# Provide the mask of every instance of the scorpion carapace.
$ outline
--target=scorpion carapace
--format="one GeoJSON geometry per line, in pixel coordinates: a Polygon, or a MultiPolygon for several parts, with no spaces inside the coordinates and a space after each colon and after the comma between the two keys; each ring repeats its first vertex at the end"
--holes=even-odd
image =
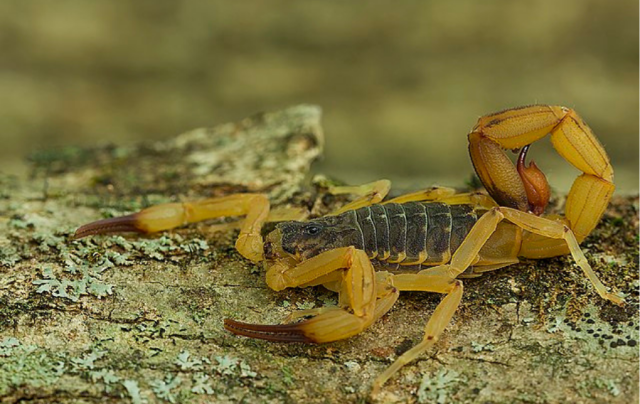
{"type": "Polygon", "coordinates": [[[76,233],[77,237],[116,231],[156,232],[203,220],[225,216],[245,216],[236,245],[241,255],[255,262],[263,261],[266,268],[266,283],[275,290],[320,285],[339,294],[338,306],[293,312],[289,320],[312,316],[298,323],[275,325],[249,324],[227,319],[224,328],[238,335],[283,342],[331,342],[358,334],[390,310],[401,291],[423,291],[446,294],[426,324],[424,340],[403,354],[373,381],[373,394],[398,370],[435,344],[456,311],[462,296],[463,286],[460,277],[473,276],[518,262],[518,257],[543,258],[570,253],[601,297],[617,304],[623,304],[622,296],[611,292],[599,281],[578,245],[597,224],[613,193],[613,171],[606,153],[589,128],[573,110],[563,107],[537,105],[510,109],[481,117],[469,135],[469,149],[474,168],[491,197],[480,193],[457,194],[450,188],[434,188],[383,201],[389,190],[390,181],[382,180],[356,187],[334,187],[329,192],[336,194],[353,193],[360,197],[327,216],[304,222],[295,221],[282,223],[262,241],[261,230],[265,222],[287,219],[287,213],[274,214],[265,194],[237,194],[195,202],[175,203],[155,206],[125,217],[102,220],[80,227],[76,233]],[[566,217],[541,217],[548,199],[549,189],[545,175],[532,163],[527,166],[525,161],[529,145],[548,134],[559,155],[583,173],[575,181],[568,195],[565,210],[566,217]],[[517,165],[513,164],[503,150],[521,150],[517,165]]]}

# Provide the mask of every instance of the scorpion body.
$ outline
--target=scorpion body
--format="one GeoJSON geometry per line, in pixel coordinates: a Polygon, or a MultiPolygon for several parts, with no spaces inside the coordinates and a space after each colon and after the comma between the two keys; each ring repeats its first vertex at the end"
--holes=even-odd
{"type": "Polygon", "coordinates": [[[390,181],[382,180],[356,187],[333,187],[328,191],[333,194],[357,194],[358,198],[330,215],[304,222],[296,221],[292,211],[289,216],[272,212],[266,194],[236,194],[199,201],[157,205],[127,216],[96,221],[78,228],[76,237],[112,232],[131,231],[149,233],[171,229],[189,223],[225,216],[245,216],[235,248],[247,259],[265,264],[267,285],[274,290],[320,285],[339,293],[338,306],[295,311],[289,319],[312,317],[300,322],[275,325],[254,324],[225,319],[225,328],[238,335],[280,342],[307,342],[322,343],[344,339],[360,333],[389,311],[402,291],[436,292],[445,295],[426,324],[423,340],[398,358],[372,384],[373,395],[403,366],[418,357],[435,344],[459,306],[463,292],[461,277],[473,276],[519,262],[518,257],[543,258],[570,253],[601,298],[621,305],[625,301],[620,294],[608,291],[591,268],[578,244],[596,227],[614,191],[613,170],[606,152],[591,130],[574,110],[560,106],[536,105],[509,109],[481,117],[468,135],[470,156],[475,170],[489,195],[459,194],[449,188],[435,188],[404,195],[382,203],[390,188],[390,181]],[[548,135],[559,155],[583,173],[574,181],[566,200],[564,217],[543,215],[549,196],[549,186],[543,173],[532,161],[528,166],[525,161],[529,145],[548,135]],[[265,239],[261,236],[263,224],[269,221],[282,221],[265,239]],[[521,150],[516,166],[505,154],[505,150],[521,150]]]}
{"type": "Polygon", "coordinates": [[[446,263],[464,240],[482,212],[478,212],[470,204],[452,205],[440,202],[408,202],[377,204],[347,211],[335,216],[329,216],[306,222],[286,222],[277,226],[282,232],[282,247],[287,253],[295,254],[297,249],[307,259],[330,249],[352,246],[365,252],[375,267],[390,270],[413,270],[446,263]],[[300,232],[308,236],[304,247],[300,249],[300,232]],[[300,227],[302,231],[296,231],[295,227],[300,227]]]}

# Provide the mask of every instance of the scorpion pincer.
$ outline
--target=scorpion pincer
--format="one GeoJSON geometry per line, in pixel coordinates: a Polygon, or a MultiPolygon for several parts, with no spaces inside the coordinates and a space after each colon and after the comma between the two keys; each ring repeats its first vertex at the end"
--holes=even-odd
{"type": "Polygon", "coordinates": [[[261,228],[270,218],[270,202],[265,194],[238,194],[192,202],[158,205],[124,217],[103,220],[84,225],[77,230],[76,237],[120,231],[153,232],[171,229],[189,223],[224,216],[246,216],[236,243],[237,251],[254,262],[265,262],[267,285],[275,290],[321,285],[339,294],[338,306],[296,311],[288,319],[311,317],[300,322],[276,325],[249,324],[227,319],[223,326],[234,334],[280,342],[306,342],[321,343],[345,339],[361,332],[390,310],[401,291],[419,291],[440,293],[445,295],[427,322],[423,340],[402,355],[373,381],[373,394],[401,368],[435,344],[459,306],[463,290],[461,278],[474,276],[519,262],[519,258],[542,258],[570,254],[601,297],[617,304],[625,302],[619,294],[609,292],[596,276],[578,244],[595,228],[614,191],[613,172],[608,156],[590,129],[574,110],[557,106],[535,105],[510,109],[481,117],[469,134],[469,152],[476,172],[489,194],[473,193],[457,194],[450,188],[432,188],[383,201],[390,188],[390,181],[382,180],[356,187],[335,187],[329,191],[335,194],[351,193],[359,195],[357,199],[327,216],[304,222],[292,221],[280,222],[263,243],[261,228]],[[529,145],[549,134],[556,152],[583,173],[574,181],[567,198],[564,217],[545,217],[543,213],[549,198],[549,187],[543,172],[534,164],[525,164],[529,145]],[[503,150],[521,150],[515,166],[503,150]]]}

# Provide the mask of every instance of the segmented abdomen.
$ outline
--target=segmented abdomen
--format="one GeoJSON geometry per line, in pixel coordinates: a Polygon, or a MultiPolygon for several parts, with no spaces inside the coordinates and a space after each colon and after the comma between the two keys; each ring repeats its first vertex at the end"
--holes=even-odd
{"type": "Polygon", "coordinates": [[[471,205],[452,205],[436,202],[427,203],[419,202],[411,202],[401,204],[391,203],[371,206],[344,213],[343,215],[353,215],[362,236],[362,245],[355,246],[364,250],[370,258],[378,261],[384,265],[392,264],[407,265],[435,265],[448,262],[451,256],[458,248],[478,218],[471,205]]]}

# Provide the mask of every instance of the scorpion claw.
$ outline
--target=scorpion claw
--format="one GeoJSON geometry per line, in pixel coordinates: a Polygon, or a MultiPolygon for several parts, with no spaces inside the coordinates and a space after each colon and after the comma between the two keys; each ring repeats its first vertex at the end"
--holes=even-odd
{"type": "Polygon", "coordinates": [[[139,222],[135,214],[134,214],[124,216],[100,220],[84,225],[77,229],[73,237],[75,239],[79,239],[91,235],[112,233],[125,232],[137,232],[142,233],[146,231],[140,227],[138,223],[139,222]]]}
{"type": "Polygon", "coordinates": [[[193,204],[185,203],[168,203],[150,207],[135,213],[123,216],[100,220],[90,223],[79,228],[74,235],[76,239],[91,235],[122,232],[151,233],[174,228],[190,222],[190,218],[193,214],[193,204]]]}
{"type": "Polygon", "coordinates": [[[305,331],[300,327],[300,323],[279,325],[269,325],[253,324],[240,322],[230,319],[224,319],[224,325],[225,329],[235,334],[251,338],[260,339],[276,342],[292,342],[311,343],[317,342],[305,335],[305,331]]]}
{"type": "MultiPolygon", "coordinates": [[[[317,311],[318,314],[311,318],[298,323],[277,325],[265,325],[244,323],[229,319],[225,319],[224,325],[225,329],[237,335],[266,340],[280,342],[325,343],[344,339],[357,334],[372,323],[375,318],[371,315],[366,315],[361,318],[338,307],[327,307],[317,311]]],[[[302,311],[303,316],[311,313],[308,311],[302,311]]]]}

